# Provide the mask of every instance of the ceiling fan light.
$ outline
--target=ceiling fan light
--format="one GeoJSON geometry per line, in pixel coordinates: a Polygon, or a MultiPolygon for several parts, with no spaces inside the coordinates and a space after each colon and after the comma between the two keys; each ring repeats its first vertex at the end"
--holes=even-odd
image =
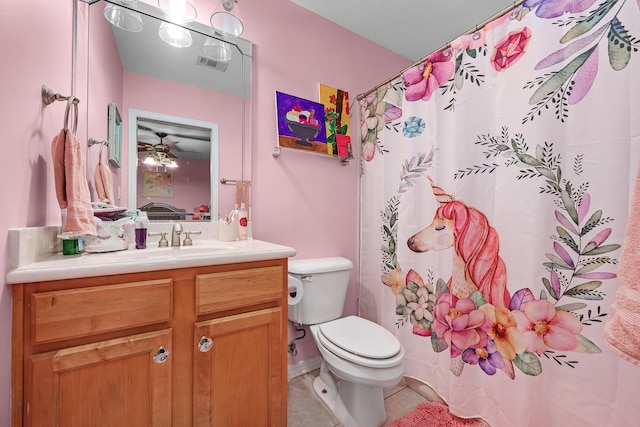
{"type": "Polygon", "coordinates": [[[143,28],[143,22],[140,13],[112,4],[106,3],[104,11],[104,18],[114,26],[126,31],[133,32],[140,32],[143,28]]]}
{"type": "Polygon", "coordinates": [[[226,37],[237,37],[241,35],[244,29],[244,28],[241,18],[237,0],[221,0],[216,8],[210,18],[210,23],[213,29],[219,34],[226,37]]]}
{"type": "Polygon", "coordinates": [[[151,153],[144,159],[143,164],[153,166],[157,165],[156,159],[155,159],[151,153]]]}
{"type": "Polygon", "coordinates": [[[190,46],[193,42],[192,37],[189,31],[177,25],[164,22],[160,26],[158,33],[161,39],[170,45],[176,47],[182,48],[190,46]]]}
{"type": "Polygon", "coordinates": [[[170,168],[177,168],[178,166],[179,165],[175,162],[176,161],[172,159],[166,166],[170,168]]]}

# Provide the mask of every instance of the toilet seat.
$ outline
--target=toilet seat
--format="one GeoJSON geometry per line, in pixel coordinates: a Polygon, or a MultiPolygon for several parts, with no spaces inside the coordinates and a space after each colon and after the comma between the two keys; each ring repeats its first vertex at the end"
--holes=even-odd
{"type": "Polygon", "coordinates": [[[386,368],[395,366],[402,362],[404,351],[396,337],[383,327],[360,317],[354,316],[350,316],[317,325],[319,342],[327,349],[339,357],[356,364],[374,368],[386,368]]]}

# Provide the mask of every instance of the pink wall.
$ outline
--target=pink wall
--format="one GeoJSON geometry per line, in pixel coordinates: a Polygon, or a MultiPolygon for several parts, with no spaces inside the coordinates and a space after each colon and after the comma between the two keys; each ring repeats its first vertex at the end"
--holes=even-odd
{"type": "MultiPolygon", "coordinates": [[[[357,250],[357,191],[358,161],[343,167],[337,160],[288,151],[275,160],[271,154],[276,143],[274,98],[276,90],[313,100],[317,99],[319,82],[349,91],[353,105],[357,95],[409,65],[408,61],[313,14],[287,0],[244,0],[241,5],[246,30],[244,36],[254,42],[253,104],[251,118],[254,237],[290,246],[298,250],[298,257],[344,256],[356,262],[357,250]]],[[[0,259],[0,271],[6,271],[8,258],[6,235],[9,228],[60,224],[60,216],[53,185],[50,152],[51,141],[62,125],[65,106],[61,101],[43,108],[40,93],[42,83],[66,95],[71,93],[71,56],[72,0],[3,0],[0,4],[0,29],[11,41],[2,48],[2,87],[3,101],[0,105],[0,123],[3,157],[7,160],[0,170],[1,192],[4,209],[0,210],[0,246],[5,253],[0,259]]],[[[82,109],[78,135],[86,141],[88,119],[94,138],[106,139],[106,105],[122,95],[115,92],[106,76],[119,73],[112,61],[105,70],[91,69],[92,77],[104,77],[102,89],[91,89],[88,109],[82,109]],[[95,122],[104,129],[93,134],[95,122]]],[[[4,286],[0,292],[0,425],[10,425],[11,289],[4,286]]],[[[138,87],[125,82],[122,112],[129,107],[150,111],[164,99],[160,94],[146,103],[133,106],[138,87]]],[[[311,338],[308,334],[299,347],[301,353],[289,363],[295,363],[317,355],[311,338]]],[[[349,314],[356,311],[356,272],[352,275],[346,310],[349,314]]],[[[174,111],[167,114],[206,120],[199,111],[174,111]]],[[[91,177],[97,158],[97,146],[90,151],[87,161],[91,177]]],[[[86,90],[79,81],[80,107],[87,106],[86,90]]],[[[213,10],[212,1],[197,0],[198,7],[213,10]]],[[[357,136],[355,113],[351,121],[353,138],[357,136]]],[[[111,169],[125,180],[127,171],[111,169]]],[[[235,170],[227,172],[230,179],[236,179],[235,170]]],[[[123,187],[121,200],[127,200],[123,187]]],[[[221,124],[220,133],[226,132],[221,124]]]]}
{"type": "MultiPolygon", "coordinates": [[[[154,90],[157,86],[157,79],[132,72],[125,72],[122,111],[124,126],[123,140],[127,138],[128,132],[128,110],[133,109],[210,122],[218,124],[219,156],[219,177],[224,177],[228,179],[238,179],[240,174],[239,167],[241,163],[241,134],[240,127],[237,123],[237,115],[242,110],[237,97],[182,84],[162,81],[162,91],[154,90]]],[[[230,212],[233,207],[235,196],[235,187],[228,185],[219,185],[219,213],[224,214],[230,212]]],[[[123,201],[126,205],[126,180],[122,182],[123,201]]],[[[125,164],[128,160],[128,155],[124,152],[123,157],[125,164]]]]}
{"type": "MultiPolygon", "coordinates": [[[[253,233],[255,238],[286,245],[297,249],[297,258],[344,256],[357,264],[357,178],[360,171],[356,96],[410,65],[409,61],[314,14],[288,0],[269,1],[245,0],[240,5],[245,27],[244,37],[254,42],[252,133],[253,233]],[[277,144],[275,118],[275,90],[312,100],[318,100],[318,83],[329,85],[349,92],[352,107],[351,132],[357,159],[343,167],[338,160],[285,149],[279,158],[272,158],[273,147],[277,144]]],[[[312,337],[308,333],[306,338],[297,342],[299,352],[297,357],[290,356],[288,364],[294,364],[318,355],[312,337]]],[[[352,273],[345,309],[345,314],[354,314],[357,310],[356,270],[352,273]]],[[[290,325],[290,338],[297,335],[290,325]]]]}
{"type": "MultiPolygon", "coordinates": [[[[60,223],[60,213],[52,183],[53,172],[50,159],[52,137],[62,128],[65,106],[62,101],[43,107],[40,91],[43,84],[66,95],[71,94],[71,81],[72,1],[32,0],[28,2],[20,0],[0,1],[0,26],[4,40],[2,51],[0,122],[2,155],[5,160],[0,170],[0,194],[4,208],[0,210],[0,247],[3,253],[0,257],[0,271],[5,272],[8,266],[7,230],[16,227],[37,226],[60,223]]],[[[0,425],[8,426],[10,418],[11,342],[11,289],[3,285],[0,291],[0,425]]],[[[86,127],[80,122],[81,129],[86,127]]]]}

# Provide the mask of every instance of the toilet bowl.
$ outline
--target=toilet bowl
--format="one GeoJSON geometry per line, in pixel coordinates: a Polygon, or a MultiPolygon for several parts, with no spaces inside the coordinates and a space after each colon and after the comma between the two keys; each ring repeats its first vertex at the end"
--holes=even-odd
{"type": "Polygon", "coordinates": [[[394,335],[382,326],[363,318],[355,316],[341,317],[352,263],[344,258],[324,258],[315,260],[289,261],[290,285],[301,291],[303,296],[290,305],[289,319],[294,322],[308,325],[321,357],[320,375],[314,380],[314,391],[345,427],[380,427],[387,421],[384,405],[383,388],[393,387],[399,383],[404,373],[404,349],[394,335]]]}
{"type": "Polygon", "coordinates": [[[384,403],[383,388],[393,387],[399,383],[404,373],[404,349],[393,335],[379,325],[362,318],[352,316],[309,327],[322,358],[320,375],[314,380],[314,391],[329,408],[345,427],[378,427],[384,424],[386,417],[384,403]],[[377,339],[387,343],[395,342],[391,347],[394,351],[384,350],[385,346],[375,345],[377,339]],[[340,345],[348,342],[347,337],[354,337],[349,345],[340,345]],[[339,331],[337,340],[329,334],[339,331]],[[342,343],[334,342],[344,338],[342,343]]]}

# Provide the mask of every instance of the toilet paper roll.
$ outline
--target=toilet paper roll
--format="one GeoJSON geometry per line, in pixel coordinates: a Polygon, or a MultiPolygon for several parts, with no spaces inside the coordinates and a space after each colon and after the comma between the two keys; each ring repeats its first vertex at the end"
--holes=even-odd
{"type": "Polygon", "coordinates": [[[302,282],[298,279],[289,275],[288,278],[288,305],[291,306],[298,304],[302,298],[303,294],[303,286],[302,282]]]}

